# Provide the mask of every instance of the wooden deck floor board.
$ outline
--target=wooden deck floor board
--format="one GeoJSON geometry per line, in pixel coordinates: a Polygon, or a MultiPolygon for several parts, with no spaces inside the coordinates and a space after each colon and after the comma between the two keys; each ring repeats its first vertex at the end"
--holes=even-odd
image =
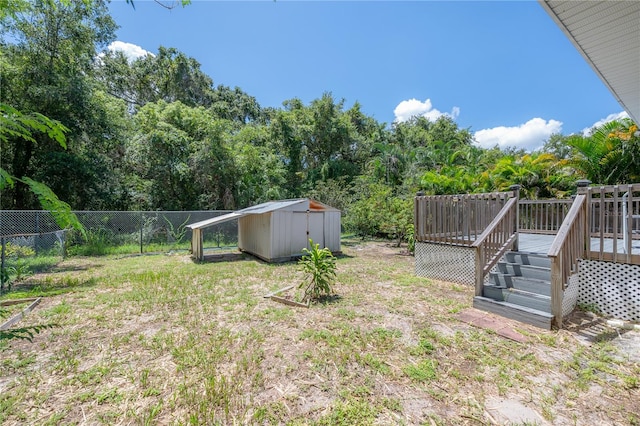
{"type": "MultiPolygon", "coordinates": [[[[519,251],[546,254],[551,246],[551,245],[556,235],[534,234],[521,233],[519,235],[519,251]]],[[[612,253],[613,249],[614,239],[603,239],[604,252],[612,253]]],[[[591,238],[591,249],[594,251],[599,251],[600,245],[600,238],[591,238]]],[[[640,242],[634,240],[632,254],[640,254],[640,242]]],[[[623,248],[623,240],[618,238],[617,245],[617,253],[621,254],[624,253],[623,248]]]]}

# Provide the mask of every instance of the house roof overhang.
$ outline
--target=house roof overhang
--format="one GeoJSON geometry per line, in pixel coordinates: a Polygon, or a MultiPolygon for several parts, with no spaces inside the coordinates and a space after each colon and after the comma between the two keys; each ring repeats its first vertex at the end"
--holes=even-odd
{"type": "Polygon", "coordinates": [[[632,1],[573,1],[539,0],[539,2],[598,75],[621,105],[636,123],[640,123],[640,2],[636,0],[632,1]]]}

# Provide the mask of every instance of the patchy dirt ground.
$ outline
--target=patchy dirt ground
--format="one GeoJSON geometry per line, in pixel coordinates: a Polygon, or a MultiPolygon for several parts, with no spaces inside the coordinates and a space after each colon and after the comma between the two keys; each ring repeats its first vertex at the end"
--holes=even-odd
{"type": "Polygon", "coordinates": [[[346,241],[338,265],[338,280],[334,288],[338,296],[323,304],[313,304],[309,309],[287,306],[262,297],[270,292],[305,280],[296,264],[270,265],[251,258],[235,261],[195,264],[186,256],[149,256],[66,260],[51,272],[34,276],[28,285],[48,296],[20,325],[55,323],[32,341],[13,341],[0,347],[0,421],[4,424],[356,424],[457,425],[461,424],[618,425],[640,424],[640,367],[632,349],[618,343],[638,332],[608,328],[600,318],[578,313],[567,330],[548,332],[500,318],[528,340],[522,344],[458,320],[460,313],[471,308],[473,288],[414,277],[413,258],[386,242],[346,241]]]}

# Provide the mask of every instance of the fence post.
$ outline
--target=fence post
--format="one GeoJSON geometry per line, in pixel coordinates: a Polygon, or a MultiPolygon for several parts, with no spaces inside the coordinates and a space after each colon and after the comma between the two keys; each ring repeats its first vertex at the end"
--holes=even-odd
{"type": "Polygon", "coordinates": [[[67,230],[63,230],[61,236],[62,243],[61,241],[61,254],[63,259],[65,259],[67,256],[67,248],[66,235],[68,231],[67,230]]]}
{"type": "Polygon", "coordinates": [[[143,254],[143,238],[144,214],[143,212],[140,212],[140,253],[143,254]]]}
{"type": "Polygon", "coordinates": [[[0,239],[1,246],[0,263],[0,292],[1,294],[4,290],[5,278],[6,269],[5,268],[5,238],[3,237],[1,238],[0,239]]]}
{"type": "Polygon", "coordinates": [[[34,235],[34,250],[37,257],[38,254],[38,244],[40,236],[40,212],[36,210],[35,215],[35,233],[39,235],[34,235]]]}
{"type": "Polygon", "coordinates": [[[509,188],[514,194],[515,199],[516,197],[517,203],[516,201],[515,225],[514,229],[515,233],[515,238],[513,244],[513,250],[518,252],[519,244],[519,193],[521,186],[517,184],[509,186],[509,188]]]}

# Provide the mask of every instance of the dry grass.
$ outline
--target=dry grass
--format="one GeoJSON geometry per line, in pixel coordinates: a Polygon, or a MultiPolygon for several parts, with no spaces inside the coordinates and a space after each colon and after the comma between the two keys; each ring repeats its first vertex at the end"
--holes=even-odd
{"type": "Polygon", "coordinates": [[[269,265],[256,260],[195,264],[186,256],[155,256],[68,259],[49,273],[35,275],[28,284],[37,288],[29,293],[52,294],[20,325],[54,323],[58,326],[41,332],[32,343],[17,340],[0,347],[0,422],[6,424],[376,424],[477,425],[499,423],[493,408],[503,400],[518,401],[539,415],[538,424],[638,424],[640,408],[640,367],[622,356],[607,340],[585,345],[569,331],[544,332],[521,325],[518,330],[530,337],[531,343],[520,344],[456,320],[458,312],[471,307],[473,289],[419,278],[413,275],[413,259],[384,242],[351,242],[343,246],[345,256],[338,261],[337,299],[306,309],[286,306],[261,297],[268,292],[302,281],[297,264],[269,265]]]}

